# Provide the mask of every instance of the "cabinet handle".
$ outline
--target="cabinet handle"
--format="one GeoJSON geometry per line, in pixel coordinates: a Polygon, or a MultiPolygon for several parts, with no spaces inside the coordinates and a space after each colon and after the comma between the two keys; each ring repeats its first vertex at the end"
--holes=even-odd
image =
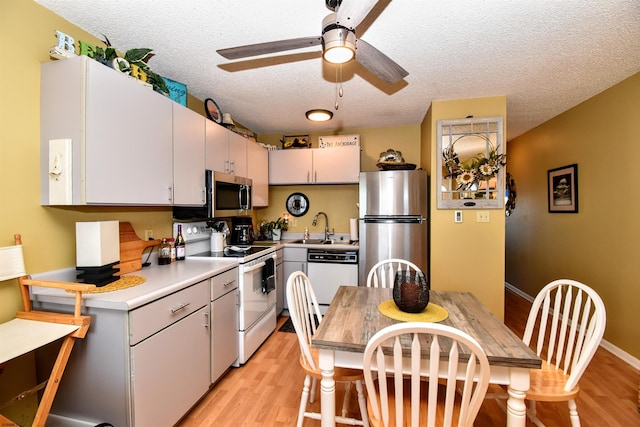
{"type": "Polygon", "coordinates": [[[229,162],[230,164],[230,174],[235,174],[235,161],[231,161],[229,162]]]}
{"type": "Polygon", "coordinates": [[[314,182],[317,182],[317,171],[315,171],[314,174],[314,182]]]}
{"type": "Polygon", "coordinates": [[[171,309],[171,313],[174,314],[179,311],[185,308],[190,305],[190,302],[186,302],[188,303],[182,303],[178,306],[174,308],[171,309]]]}
{"type": "Polygon", "coordinates": [[[230,173],[230,164],[229,160],[225,160],[224,165],[225,163],[225,169],[227,173],[230,173]]]}
{"type": "Polygon", "coordinates": [[[171,202],[173,198],[173,192],[172,194],[173,189],[171,185],[169,186],[168,187],[169,192],[169,196],[168,200],[171,202]]]}
{"type": "Polygon", "coordinates": [[[223,284],[223,288],[224,286],[225,288],[234,284],[235,284],[235,280],[232,280],[223,284]]]}
{"type": "Polygon", "coordinates": [[[207,312],[204,313],[205,319],[205,324],[202,325],[206,328],[209,328],[210,326],[210,322],[209,313],[207,312]]]}

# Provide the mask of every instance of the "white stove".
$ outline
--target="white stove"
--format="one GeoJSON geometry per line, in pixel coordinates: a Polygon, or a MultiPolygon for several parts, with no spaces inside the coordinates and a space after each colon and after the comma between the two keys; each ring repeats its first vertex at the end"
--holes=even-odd
{"type": "Polygon", "coordinates": [[[205,221],[200,222],[174,223],[174,235],[177,234],[177,225],[181,224],[185,245],[186,258],[190,260],[225,259],[235,259],[238,263],[238,284],[239,356],[234,366],[243,365],[276,328],[276,271],[275,267],[277,255],[274,247],[254,246],[247,245],[227,246],[223,252],[211,252],[211,234],[212,230],[205,221]]]}

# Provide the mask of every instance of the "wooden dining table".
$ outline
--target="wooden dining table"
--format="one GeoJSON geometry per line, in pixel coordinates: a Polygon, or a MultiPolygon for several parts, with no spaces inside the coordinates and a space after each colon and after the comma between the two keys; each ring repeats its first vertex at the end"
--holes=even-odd
{"type": "MultiPolygon", "coordinates": [[[[380,312],[378,307],[382,302],[392,299],[392,289],[355,286],[341,286],[332,301],[316,333],[312,339],[312,346],[319,349],[319,366],[322,372],[321,389],[321,410],[323,427],[335,426],[335,382],[333,378],[334,367],[346,367],[363,369],[363,353],[370,338],[377,332],[387,326],[401,322],[390,318],[380,312]]],[[[526,423],[526,408],[524,400],[530,381],[529,369],[541,369],[541,359],[498,319],[470,292],[430,291],[430,302],[443,307],[448,313],[448,317],[440,322],[466,332],[478,341],[487,355],[490,365],[490,382],[507,386],[507,427],[524,427],[526,423]]]]}

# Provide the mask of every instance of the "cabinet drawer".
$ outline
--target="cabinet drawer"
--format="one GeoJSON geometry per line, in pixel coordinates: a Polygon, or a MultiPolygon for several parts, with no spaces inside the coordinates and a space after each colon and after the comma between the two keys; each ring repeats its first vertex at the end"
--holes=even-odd
{"type": "Polygon", "coordinates": [[[297,248],[289,247],[285,246],[284,248],[283,255],[284,261],[296,261],[307,262],[307,248],[297,248]]]}
{"type": "Polygon", "coordinates": [[[209,279],[194,285],[134,310],[129,313],[129,321],[130,345],[134,345],[146,338],[177,321],[198,310],[209,302],[209,279]]]}
{"type": "Polygon", "coordinates": [[[211,301],[213,301],[232,290],[238,288],[238,268],[234,268],[232,269],[213,277],[211,280],[211,301]]]}

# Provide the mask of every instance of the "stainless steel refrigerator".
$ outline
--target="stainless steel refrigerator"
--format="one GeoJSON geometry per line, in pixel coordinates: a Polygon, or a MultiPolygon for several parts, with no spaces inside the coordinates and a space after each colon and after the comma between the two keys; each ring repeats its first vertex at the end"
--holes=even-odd
{"type": "Polygon", "coordinates": [[[429,272],[428,176],[426,170],[392,170],[394,171],[366,172],[360,174],[359,191],[359,228],[360,238],[359,261],[359,284],[365,286],[368,273],[372,266],[379,261],[391,258],[399,258],[408,260],[416,264],[424,273],[428,280],[429,272]]]}

